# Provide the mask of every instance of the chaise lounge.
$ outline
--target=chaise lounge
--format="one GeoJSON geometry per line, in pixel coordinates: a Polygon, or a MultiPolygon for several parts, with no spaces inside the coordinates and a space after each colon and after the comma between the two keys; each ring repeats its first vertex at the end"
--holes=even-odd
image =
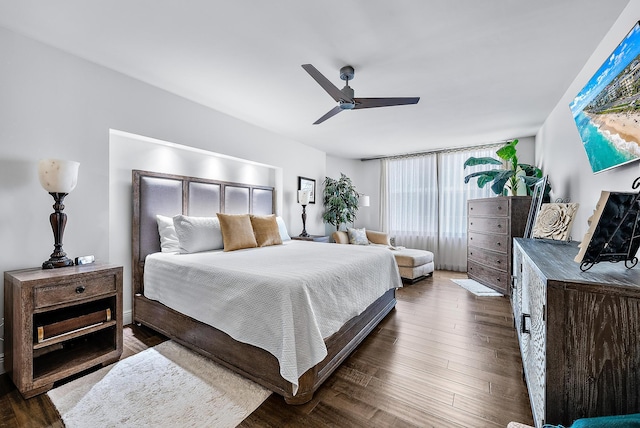
{"type": "Polygon", "coordinates": [[[403,282],[411,284],[423,279],[434,272],[434,254],[430,251],[391,246],[390,240],[387,233],[367,230],[363,229],[351,229],[348,231],[336,231],[331,236],[335,243],[342,244],[371,245],[376,245],[385,246],[389,248],[393,251],[399,270],[403,282]],[[351,240],[349,232],[351,233],[351,240]]]}

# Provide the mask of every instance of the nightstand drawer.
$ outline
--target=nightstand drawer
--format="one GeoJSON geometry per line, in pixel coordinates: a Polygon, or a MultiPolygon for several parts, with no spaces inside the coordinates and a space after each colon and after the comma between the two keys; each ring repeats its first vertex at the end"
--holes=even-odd
{"type": "Polygon", "coordinates": [[[469,246],[474,246],[494,251],[506,253],[508,250],[508,245],[509,235],[488,235],[480,233],[474,232],[468,232],[468,242],[469,246]]]}
{"type": "Polygon", "coordinates": [[[89,280],[80,280],[58,285],[40,287],[34,288],[34,309],[46,307],[75,301],[85,299],[110,293],[115,293],[117,289],[116,278],[113,274],[106,276],[95,277],[89,280]]]}

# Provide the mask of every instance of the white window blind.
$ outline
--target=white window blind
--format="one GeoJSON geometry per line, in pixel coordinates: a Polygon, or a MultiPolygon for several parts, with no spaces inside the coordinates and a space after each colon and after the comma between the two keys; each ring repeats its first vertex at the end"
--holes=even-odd
{"type": "Polygon", "coordinates": [[[435,255],[436,269],[466,271],[467,219],[467,200],[484,197],[489,197],[493,195],[488,185],[482,189],[478,188],[474,178],[466,185],[463,177],[472,172],[487,169],[488,165],[463,169],[464,161],[471,156],[480,157],[495,157],[495,147],[469,150],[437,153],[402,158],[382,159],[381,196],[381,229],[389,233],[395,240],[395,245],[432,251],[435,255]]]}

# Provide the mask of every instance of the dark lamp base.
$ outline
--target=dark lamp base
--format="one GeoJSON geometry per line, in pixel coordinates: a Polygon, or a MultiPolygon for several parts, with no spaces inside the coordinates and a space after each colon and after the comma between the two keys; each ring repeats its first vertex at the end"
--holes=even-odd
{"type": "Polygon", "coordinates": [[[71,259],[66,258],[68,257],[65,257],[57,259],[52,258],[46,261],[42,264],[42,268],[45,269],[49,269],[65,267],[74,266],[74,261],[71,259]]]}
{"type": "Polygon", "coordinates": [[[309,237],[310,235],[305,231],[304,231],[298,236],[301,237],[309,237]]]}

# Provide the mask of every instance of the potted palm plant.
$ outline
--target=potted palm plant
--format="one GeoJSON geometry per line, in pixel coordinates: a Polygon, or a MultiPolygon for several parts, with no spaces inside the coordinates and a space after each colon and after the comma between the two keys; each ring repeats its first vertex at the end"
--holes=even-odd
{"type": "MultiPolygon", "coordinates": [[[[464,164],[464,169],[468,166],[485,165],[499,165],[503,168],[496,168],[484,171],[476,172],[470,174],[465,177],[465,183],[468,183],[471,178],[477,178],[478,187],[484,187],[486,184],[491,183],[491,189],[497,195],[517,196],[520,188],[525,195],[531,195],[536,182],[542,177],[542,172],[540,168],[528,164],[518,163],[516,148],[519,139],[515,139],[512,141],[508,142],[495,153],[501,160],[490,157],[480,157],[482,158],[471,157],[466,160],[464,164]],[[506,170],[504,166],[505,161],[507,165],[506,170]]],[[[550,185],[545,191],[546,196],[550,190],[550,185]]]]}
{"type": "Polygon", "coordinates": [[[339,230],[341,224],[351,223],[355,220],[358,209],[359,194],[352,183],[351,179],[341,172],[341,177],[337,180],[327,177],[324,179],[323,203],[324,207],[323,220],[327,223],[336,226],[336,230],[339,230]]]}

